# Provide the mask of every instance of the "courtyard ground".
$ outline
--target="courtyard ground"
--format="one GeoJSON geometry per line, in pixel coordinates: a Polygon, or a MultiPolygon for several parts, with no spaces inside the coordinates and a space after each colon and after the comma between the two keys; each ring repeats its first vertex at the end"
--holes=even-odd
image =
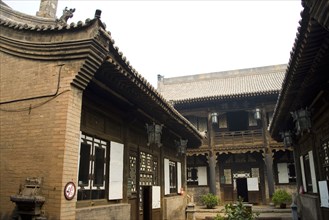
{"type": "MultiPolygon", "coordinates": [[[[260,214],[257,219],[262,220],[292,220],[292,214],[290,206],[289,206],[285,209],[276,208],[272,206],[262,206],[254,205],[253,207],[252,205],[252,210],[259,213],[260,214]]],[[[213,209],[207,209],[203,206],[196,206],[195,209],[195,220],[201,220],[212,219],[209,217],[213,217],[217,215],[218,213],[223,214],[222,210],[224,209],[224,206],[218,206],[213,209]]]]}

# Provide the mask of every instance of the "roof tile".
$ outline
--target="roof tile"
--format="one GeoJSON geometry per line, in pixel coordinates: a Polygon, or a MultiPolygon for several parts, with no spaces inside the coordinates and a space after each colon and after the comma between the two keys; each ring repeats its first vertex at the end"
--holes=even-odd
{"type": "Polygon", "coordinates": [[[271,66],[237,70],[204,74],[189,76],[169,78],[162,78],[159,82],[159,92],[168,100],[177,101],[198,99],[215,98],[244,96],[266,94],[270,94],[280,91],[286,70],[286,65],[274,65],[276,66],[271,66]]]}

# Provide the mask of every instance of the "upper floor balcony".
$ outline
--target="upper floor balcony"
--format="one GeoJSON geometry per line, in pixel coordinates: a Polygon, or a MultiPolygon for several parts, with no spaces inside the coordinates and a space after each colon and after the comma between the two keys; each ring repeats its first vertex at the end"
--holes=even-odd
{"type": "Polygon", "coordinates": [[[226,147],[224,148],[230,147],[251,146],[263,146],[264,144],[264,137],[263,133],[261,129],[257,129],[258,130],[233,131],[228,131],[222,132],[216,131],[214,135],[214,141],[215,147],[221,147],[219,148],[226,147]]]}
{"type": "MultiPolygon", "coordinates": [[[[214,131],[213,139],[214,149],[215,153],[241,153],[251,151],[251,152],[256,151],[261,152],[259,151],[264,151],[267,146],[272,150],[277,150],[284,149],[284,145],[282,142],[278,142],[271,138],[268,133],[264,135],[262,129],[252,129],[254,130],[232,131],[214,131]],[[268,141],[268,145],[266,144],[266,140],[268,141]]],[[[204,152],[208,152],[209,148],[209,138],[205,139],[202,145],[199,149],[189,149],[188,154],[194,154],[194,153],[198,154],[204,152]]]]}
{"type": "Polygon", "coordinates": [[[207,118],[203,117],[188,117],[189,120],[196,126],[199,131],[207,131],[207,138],[203,142],[199,150],[191,149],[190,153],[194,152],[199,153],[203,152],[204,153],[210,150],[210,146],[217,153],[239,152],[258,151],[258,152],[265,151],[270,151],[284,148],[283,142],[277,142],[271,138],[267,130],[267,126],[271,118],[271,114],[263,112],[262,117],[256,118],[253,111],[242,111],[229,112],[217,114],[217,119],[216,123],[211,120],[207,121],[207,118]]]}

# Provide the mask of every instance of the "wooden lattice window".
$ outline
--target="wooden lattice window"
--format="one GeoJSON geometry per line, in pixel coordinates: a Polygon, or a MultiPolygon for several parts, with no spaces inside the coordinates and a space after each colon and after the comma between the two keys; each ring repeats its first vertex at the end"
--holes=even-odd
{"type": "Polygon", "coordinates": [[[153,178],[153,174],[154,164],[153,157],[151,154],[147,153],[141,151],[139,157],[140,155],[140,172],[139,177],[140,189],[139,187],[140,193],[139,192],[140,199],[139,197],[140,203],[140,210],[144,209],[143,208],[143,193],[142,186],[152,186],[153,184],[154,179],[153,178]]]}
{"type": "Polygon", "coordinates": [[[177,173],[176,162],[173,161],[169,161],[169,174],[170,180],[169,178],[170,188],[170,193],[174,193],[177,192],[177,173]]]}
{"type": "Polygon", "coordinates": [[[82,200],[103,199],[105,198],[106,162],[106,152],[108,149],[108,144],[106,141],[96,138],[82,134],[81,136],[80,157],[79,162],[78,185],[78,200],[82,200]]]}
{"type": "Polygon", "coordinates": [[[156,157],[153,157],[153,185],[156,185],[154,186],[158,185],[158,162],[156,157]]]}
{"type": "Polygon", "coordinates": [[[136,183],[137,177],[136,179],[137,165],[137,160],[136,156],[129,155],[129,171],[128,188],[128,194],[131,195],[135,194],[136,192],[136,183]]]}
{"type": "Polygon", "coordinates": [[[190,185],[198,185],[198,171],[197,167],[187,167],[187,184],[190,185]]]}
{"type": "Polygon", "coordinates": [[[140,184],[141,186],[145,186],[152,185],[153,179],[153,159],[152,155],[144,152],[140,152],[140,184]]]}
{"type": "Polygon", "coordinates": [[[319,154],[320,158],[321,170],[321,175],[324,179],[328,181],[329,179],[329,139],[327,139],[320,145],[319,154]]]}

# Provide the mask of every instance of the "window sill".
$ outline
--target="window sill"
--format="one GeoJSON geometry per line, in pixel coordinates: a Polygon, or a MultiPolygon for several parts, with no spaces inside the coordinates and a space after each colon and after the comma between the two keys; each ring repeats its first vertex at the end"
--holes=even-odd
{"type": "Polygon", "coordinates": [[[107,205],[116,204],[120,203],[120,200],[116,200],[110,201],[106,199],[101,199],[97,200],[80,200],[76,202],[76,208],[83,208],[87,207],[100,206],[107,205]]]}
{"type": "Polygon", "coordinates": [[[166,197],[179,196],[182,194],[176,193],[171,193],[164,196],[166,197]]]}
{"type": "Polygon", "coordinates": [[[287,185],[296,185],[298,183],[293,182],[291,183],[276,183],[276,185],[284,185],[282,186],[287,185]]]}

